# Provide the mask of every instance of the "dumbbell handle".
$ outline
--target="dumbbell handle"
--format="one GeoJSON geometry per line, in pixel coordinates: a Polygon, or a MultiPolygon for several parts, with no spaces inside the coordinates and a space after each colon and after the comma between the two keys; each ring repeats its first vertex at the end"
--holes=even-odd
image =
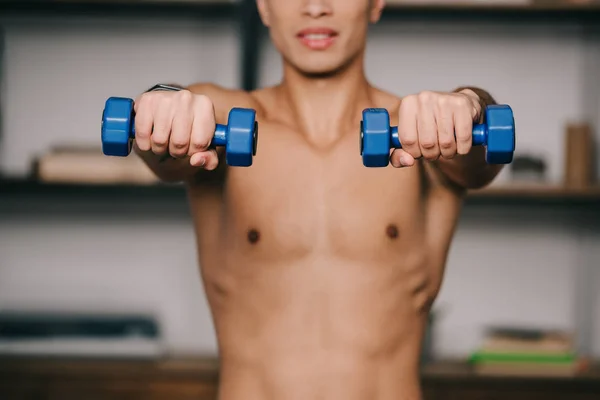
{"type": "MultiPolygon", "coordinates": [[[[216,128],[214,134],[210,147],[221,146],[226,146],[226,138],[227,126],[220,124],[216,124],[216,128]]],[[[133,114],[131,120],[131,128],[129,134],[130,138],[135,139],[135,114],[133,114]]],[[[108,116],[107,119],[111,119],[108,116]]]]}
{"type": "MultiPolygon", "coordinates": [[[[487,124],[477,124],[473,126],[472,135],[472,145],[474,146],[483,145],[487,144],[488,128],[487,124]]],[[[400,149],[402,148],[402,144],[400,142],[398,131],[398,127],[391,127],[391,144],[393,148],[400,149]]]]}

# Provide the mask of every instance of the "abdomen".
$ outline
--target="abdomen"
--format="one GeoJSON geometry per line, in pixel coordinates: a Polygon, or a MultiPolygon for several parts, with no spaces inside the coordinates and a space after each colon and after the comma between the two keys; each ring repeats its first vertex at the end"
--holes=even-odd
{"type": "Polygon", "coordinates": [[[418,303],[419,292],[412,285],[426,266],[416,264],[425,262],[424,256],[390,257],[386,263],[357,263],[342,259],[316,255],[311,255],[305,259],[276,265],[256,264],[252,261],[231,257],[227,265],[219,267],[219,272],[213,271],[217,279],[228,283],[226,291],[208,292],[209,297],[218,296],[215,320],[225,376],[250,377],[251,386],[261,381],[259,387],[278,398],[295,399],[294,393],[315,394],[304,398],[331,398],[382,399],[379,389],[397,385],[400,371],[412,371],[418,360],[420,341],[425,314],[418,303]],[[241,274],[235,273],[242,267],[248,272],[241,274]]]}

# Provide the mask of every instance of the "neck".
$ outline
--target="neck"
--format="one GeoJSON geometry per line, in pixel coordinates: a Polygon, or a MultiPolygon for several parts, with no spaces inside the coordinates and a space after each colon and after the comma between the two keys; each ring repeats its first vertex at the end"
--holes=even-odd
{"type": "Polygon", "coordinates": [[[282,83],[278,88],[283,104],[281,112],[289,112],[291,120],[299,132],[308,137],[318,138],[320,143],[335,140],[345,132],[353,129],[357,131],[361,116],[362,110],[370,105],[371,90],[364,73],[362,58],[335,73],[319,76],[313,76],[302,73],[288,64],[284,64],[284,71],[282,83]]]}

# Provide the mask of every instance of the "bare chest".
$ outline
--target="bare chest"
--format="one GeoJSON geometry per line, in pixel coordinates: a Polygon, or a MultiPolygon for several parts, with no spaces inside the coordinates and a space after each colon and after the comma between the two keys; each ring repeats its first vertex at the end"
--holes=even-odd
{"type": "Polygon", "coordinates": [[[358,259],[385,256],[392,249],[399,249],[421,237],[423,212],[420,190],[420,174],[417,168],[402,170],[392,168],[374,169],[363,167],[359,152],[358,135],[354,132],[345,133],[334,145],[323,147],[315,146],[292,132],[278,132],[263,128],[258,153],[251,168],[229,168],[224,201],[225,233],[230,245],[263,258],[296,257],[327,253],[358,259]]]}

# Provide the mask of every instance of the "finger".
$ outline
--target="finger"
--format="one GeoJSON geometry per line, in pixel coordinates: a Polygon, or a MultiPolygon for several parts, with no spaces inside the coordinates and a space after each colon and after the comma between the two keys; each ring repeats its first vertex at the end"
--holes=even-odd
{"type": "Polygon", "coordinates": [[[409,153],[402,149],[396,149],[391,153],[390,161],[393,167],[397,168],[410,167],[415,165],[416,161],[413,156],[409,154],[409,153]]]}
{"type": "Polygon", "coordinates": [[[464,108],[460,108],[454,112],[454,126],[456,138],[457,148],[457,153],[461,155],[469,154],[472,146],[472,136],[473,122],[470,111],[464,108]]]}
{"type": "Polygon", "coordinates": [[[399,111],[399,121],[398,130],[399,140],[403,150],[409,154],[414,158],[420,158],[422,155],[418,142],[417,123],[418,104],[415,97],[407,97],[402,102],[399,111]]]}
{"type": "Polygon", "coordinates": [[[434,109],[432,106],[424,105],[420,108],[417,120],[418,138],[421,153],[426,160],[437,160],[440,155],[437,126],[434,109]]]}
{"type": "Polygon", "coordinates": [[[441,107],[436,118],[438,134],[438,140],[441,156],[446,159],[452,159],[456,155],[457,147],[455,136],[453,110],[449,107],[441,107]]]}
{"type": "Polygon", "coordinates": [[[194,111],[191,136],[190,144],[188,152],[192,155],[198,152],[206,151],[209,147],[213,139],[216,127],[214,106],[211,100],[205,96],[198,96],[194,102],[194,111]]]}
{"type": "Polygon", "coordinates": [[[134,124],[135,128],[135,139],[137,147],[142,151],[149,151],[151,148],[150,138],[152,133],[153,121],[153,113],[151,109],[148,105],[148,102],[146,98],[140,97],[134,104],[134,108],[136,111],[136,115],[134,124]]]}
{"type": "Polygon", "coordinates": [[[206,151],[198,152],[192,155],[190,159],[190,164],[195,167],[199,167],[203,168],[207,170],[213,170],[217,168],[219,164],[219,160],[218,155],[215,149],[211,149],[206,151]]]}
{"type": "Polygon", "coordinates": [[[176,158],[181,158],[187,155],[189,150],[193,118],[193,110],[191,101],[187,102],[183,102],[178,104],[172,124],[171,132],[169,142],[169,151],[170,155],[176,158]]]}
{"type": "Polygon", "coordinates": [[[173,117],[170,103],[161,102],[160,106],[156,107],[155,110],[154,125],[151,137],[151,144],[152,150],[155,154],[160,155],[164,154],[167,152],[173,117]]]}

